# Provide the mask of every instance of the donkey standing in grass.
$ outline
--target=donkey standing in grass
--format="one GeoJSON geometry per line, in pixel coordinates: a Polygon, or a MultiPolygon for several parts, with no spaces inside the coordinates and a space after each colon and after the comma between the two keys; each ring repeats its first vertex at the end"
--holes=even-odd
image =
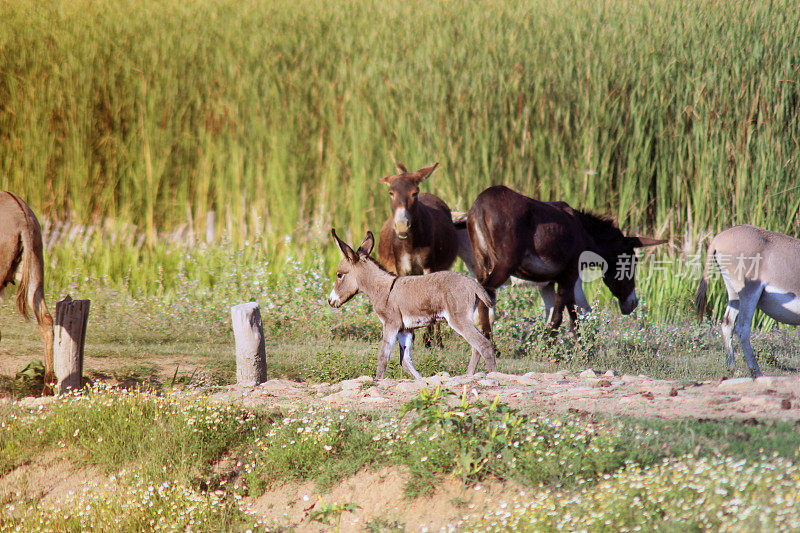
{"type": "MultiPolygon", "coordinates": [[[[442,199],[433,194],[420,192],[419,185],[437,169],[438,162],[411,173],[401,162],[397,162],[396,166],[399,173],[383,177],[380,181],[388,187],[391,201],[391,215],[384,223],[380,231],[378,247],[378,257],[383,266],[392,273],[402,276],[423,274],[450,269],[457,256],[458,240],[451,218],[450,208],[442,199]]],[[[435,336],[441,342],[432,325],[428,330],[425,339],[426,345],[430,344],[435,336]]]]}
{"type": "Polygon", "coordinates": [[[32,308],[38,324],[39,333],[45,344],[45,393],[52,391],[52,385],[56,382],[53,367],[53,321],[46,304],[44,294],[44,267],[42,233],[39,223],[30,207],[15,194],[8,192],[0,192],[0,300],[9,284],[18,284],[17,307],[25,319],[29,319],[29,308],[32,308]]]}
{"type": "MultiPolygon", "coordinates": [[[[461,258],[471,275],[475,276],[475,261],[472,246],[467,228],[467,212],[452,212],[452,220],[456,230],[458,241],[458,257],[461,258]]],[[[554,310],[556,296],[555,281],[533,281],[519,278],[515,276],[510,276],[509,281],[511,286],[532,286],[538,289],[544,305],[544,315],[545,321],[550,321],[554,310]]],[[[581,313],[590,314],[592,309],[583,291],[583,283],[580,279],[575,283],[574,294],[576,307],[581,313]]],[[[545,202],[545,203],[569,208],[569,205],[564,202],[545,202]]],[[[490,317],[490,322],[494,321],[494,317],[490,317]]]]}
{"type": "Polygon", "coordinates": [[[444,201],[436,195],[419,191],[419,184],[436,170],[438,162],[410,173],[402,163],[398,162],[396,166],[400,173],[384,177],[380,181],[389,187],[392,214],[384,223],[381,229],[378,247],[379,260],[387,270],[401,276],[422,274],[449,269],[455,260],[458,249],[458,242],[455,229],[452,223],[450,209],[444,201]]]}
{"type": "Polygon", "coordinates": [[[479,356],[483,358],[489,371],[497,371],[493,344],[477,330],[473,322],[473,316],[478,300],[491,309],[495,304],[486,291],[473,279],[452,271],[444,271],[412,276],[397,276],[383,269],[370,255],[374,245],[373,235],[369,231],[357,251],[341,240],[332,228],[331,232],[344,257],[337,267],[337,279],[328,300],[330,305],[338,308],[360,292],[364,293],[370,300],[384,327],[376,373],[378,380],[384,377],[392,349],[397,340],[400,345],[401,367],[416,379],[421,377],[414,367],[411,354],[413,340],[412,331],[417,328],[429,325],[442,318],[471,345],[473,353],[466,374],[474,374],[479,356]]]}
{"type": "Polygon", "coordinates": [[[700,319],[704,317],[707,301],[707,281],[711,266],[716,265],[720,271],[728,294],[728,302],[721,326],[724,346],[728,356],[727,364],[731,372],[735,369],[734,348],[732,342],[733,331],[738,336],[751,374],[755,377],[762,375],[750,342],[751,327],[756,308],[760,309],[767,315],[782,323],[800,326],[800,240],[750,225],[740,225],[725,230],[712,239],[708,251],[706,265],[696,298],[696,310],[700,319]]]}
{"type": "MultiPolygon", "coordinates": [[[[468,212],[467,227],[474,258],[474,267],[478,280],[491,296],[512,276],[536,282],[554,283],[556,288],[551,317],[551,333],[554,337],[563,319],[564,309],[569,313],[571,330],[577,331],[577,311],[578,298],[583,296],[580,277],[585,257],[595,258],[604,265],[603,281],[617,299],[622,314],[630,314],[638,304],[635,288],[635,248],[663,244],[666,240],[627,236],[615,225],[612,219],[573,209],[565,202],[542,202],[525,196],[503,186],[492,186],[480,193],[468,212]]],[[[492,337],[488,309],[479,306],[478,315],[481,331],[488,337],[492,337]]]]}

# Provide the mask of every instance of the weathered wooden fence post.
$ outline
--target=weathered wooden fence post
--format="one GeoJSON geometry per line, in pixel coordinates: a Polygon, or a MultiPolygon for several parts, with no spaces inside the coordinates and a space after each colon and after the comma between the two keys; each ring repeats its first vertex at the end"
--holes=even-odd
{"type": "Polygon", "coordinates": [[[211,244],[215,242],[216,228],[216,211],[211,210],[206,213],[206,232],[205,239],[207,244],[211,244]]]}
{"type": "Polygon", "coordinates": [[[68,294],[64,299],[56,303],[55,310],[54,347],[54,368],[58,382],[57,386],[59,394],[65,393],[70,389],[80,389],[82,385],[82,375],[85,340],[90,304],[90,300],[73,300],[68,294]]]}
{"type": "Polygon", "coordinates": [[[261,317],[258,302],[247,302],[232,307],[231,311],[235,342],[237,383],[241,385],[257,385],[266,381],[266,367],[265,344],[261,317]]]}

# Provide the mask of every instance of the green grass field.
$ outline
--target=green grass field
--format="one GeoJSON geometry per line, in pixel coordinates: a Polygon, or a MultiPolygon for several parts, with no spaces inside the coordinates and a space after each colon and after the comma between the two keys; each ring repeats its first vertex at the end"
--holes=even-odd
{"type": "MultiPolygon", "coordinates": [[[[665,1],[480,3],[427,2],[200,0],[186,4],[170,0],[28,1],[0,3],[0,186],[21,193],[41,216],[97,225],[132,223],[139,227],[146,247],[95,245],[88,256],[54,262],[53,277],[94,273],[124,286],[137,275],[130,292],[170,287],[177,260],[158,248],[156,235],[188,223],[197,235],[204,235],[208,210],[216,211],[215,229],[237,247],[257,240],[263,247],[259,262],[287,256],[335,258],[326,233],[333,224],[355,238],[380,225],[389,205],[378,179],[393,169],[392,157],[414,166],[440,160],[443,168],[425,185],[455,208],[467,209],[477,193],[490,184],[505,183],[534,197],[556,199],[614,215],[627,230],[669,237],[675,246],[657,252],[668,259],[699,251],[699,243],[712,232],[735,223],[749,222],[796,234],[799,114],[800,18],[797,2],[674,3],[665,1]],[[143,263],[142,273],[129,271],[133,262],[143,263]]],[[[667,319],[692,290],[670,272],[657,274],[642,288],[660,317],[667,319]]]]}

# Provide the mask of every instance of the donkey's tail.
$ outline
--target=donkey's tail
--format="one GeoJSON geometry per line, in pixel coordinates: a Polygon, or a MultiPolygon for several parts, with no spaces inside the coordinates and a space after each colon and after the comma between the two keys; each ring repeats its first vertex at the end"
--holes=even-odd
{"type": "Polygon", "coordinates": [[[484,236],[483,245],[479,245],[480,250],[472,249],[476,268],[476,272],[483,271],[483,276],[477,277],[482,286],[487,287],[493,291],[507,281],[508,275],[504,273],[497,273],[497,267],[501,262],[496,252],[496,244],[494,241],[494,235],[489,229],[486,219],[486,215],[485,210],[481,209],[474,213],[474,218],[478,233],[484,236]],[[480,261],[482,268],[477,268],[480,261]],[[500,279],[499,283],[497,280],[498,276],[500,279]]]}
{"type": "Polygon", "coordinates": [[[477,298],[481,300],[487,307],[491,309],[495,306],[495,299],[491,297],[491,296],[484,287],[476,283],[475,293],[477,298]]]}
{"type": "Polygon", "coordinates": [[[707,292],[708,280],[710,269],[715,261],[715,255],[716,249],[712,239],[712,241],[707,252],[707,256],[703,273],[697,292],[695,300],[695,307],[696,315],[699,321],[702,321],[705,315],[707,306],[707,292]]]}
{"type": "Polygon", "coordinates": [[[41,239],[41,234],[38,224],[29,208],[18,196],[9,192],[10,196],[16,201],[22,211],[25,218],[25,224],[20,230],[21,249],[22,256],[19,268],[19,287],[16,301],[19,312],[28,321],[30,317],[29,307],[32,308],[38,323],[42,321],[42,313],[43,295],[36,293],[41,292],[41,284],[43,277],[43,263],[39,259],[43,246],[41,239]]]}

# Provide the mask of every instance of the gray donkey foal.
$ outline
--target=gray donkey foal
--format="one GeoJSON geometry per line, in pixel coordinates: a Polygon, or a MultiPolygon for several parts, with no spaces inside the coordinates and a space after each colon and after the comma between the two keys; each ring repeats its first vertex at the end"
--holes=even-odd
{"type": "Polygon", "coordinates": [[[486,291],[473,279],[452,271],[441,271],[422,275],[396,276],[383,269],[370,255],[374,245],[373,235],[369,231],[357,251],[341,240],[332,228],[332,234],[344,256],[337,268],[337,279],[328,300],[331,306],[338,308],[360,292],[364,293],[370,300],[384,327],[376,374],[379,380],[384,377],[392,349],[397,340],[400,345],[401,367],[416,379],[421,377],[414,367],[411,356],[412,330],[429,325],[442,318],[471,345],[473,353],[466,374],[474,374],[479,356],[483,358],[489,371],[497,371],[493,344],[477,330],[472,320],[478,298],[490,309],[495,304],[486,291]]]}

